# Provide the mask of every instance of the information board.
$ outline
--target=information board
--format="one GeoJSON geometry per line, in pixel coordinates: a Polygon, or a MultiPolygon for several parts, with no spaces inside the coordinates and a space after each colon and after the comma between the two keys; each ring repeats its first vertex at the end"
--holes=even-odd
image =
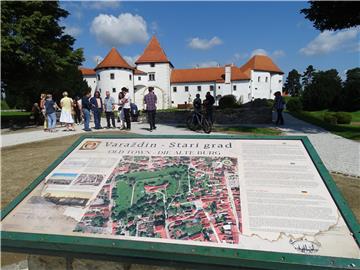
{"type": "MultiPolygon", "coordinates": [[[[240,259],[242,250],[275,254],[297,254],[308,257],[313,256],[335,257],[332,262],[343,259],[351,269],[359,265],[360,251],[352,230],[344,218],[344,211],[340,210],[320,172],[321,162],[316,166],[311,146],[306,138],[279,137],[270,139],[225,137],[165,137],[94,136],[82,138],[60,159],[33,184],[34,188],[20,199],[3,214],[2,231],[12,234],[47,235],[46,241],[51,242],[51,235],[89,239],[107,239],[137,243],[146,250],[155,243],[161,246],[206,247],[227,252],[236,250],[240,259]]],[[[6,239],[6,233],[2,241],[14,244],[14,239],[6,239]]],[[[350,224],[358,226],[352,215],[350,224]]]]}

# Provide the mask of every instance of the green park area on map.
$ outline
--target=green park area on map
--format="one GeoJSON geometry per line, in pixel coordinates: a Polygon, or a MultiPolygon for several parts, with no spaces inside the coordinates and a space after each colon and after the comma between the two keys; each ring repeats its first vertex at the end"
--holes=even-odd
{"type": "Polygon", "coordinates": [[[124,156],[113,171],[95,199],[90,202],[90,206],[80,222],[76,226],[75,231],[84,232],[131,236],[202,241],[234,243],[238,242],[241,229],[240,218],[240,206],[239,189],[237,175],[237,162],[235,158],[224,157],[146,156],[124,156]]]}

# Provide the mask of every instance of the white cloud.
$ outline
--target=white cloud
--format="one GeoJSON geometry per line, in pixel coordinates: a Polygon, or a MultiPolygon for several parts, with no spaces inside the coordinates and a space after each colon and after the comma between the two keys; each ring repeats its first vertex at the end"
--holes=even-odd
{"type": "Polygon", "coordinates": [[[214,67],[219,66],[219,63],[216,61],[204,61],[206,62],[201,62],[196,64],[190,65],[193,67],[214,67]]]}
{"type": "Polygon", "coordinates": [[[201,39],[197,37],[190,39],[188,46],[194,49],[206,50],[218,45],[220,45],[223,43],[221,39],[216,36],[209,40],[205,39],[201,39]]]}
{"type": "Polygon", "coordinates": [[[96,65],[100,63],[103,59],[103,57],[96,55],[95,57],[94,55],[92,59],[96,65]]]}
{"type": "Polygon", "coordinates": [[[305,47],[300,49],[300,53],[309,56],[315,55],[326,54],[337,50],[346,48],[355,40],[357,36],[360,31],[360,28],[355,28],[342,31],[329,31],[327,30],[321,33],[305,47]]]}
{"type": "Polygon", "coordinates": [[[74,37],[77,37],[82,31],[83,30],[79,27],[73,26],[64,25],[65,28],[64,31],[65,34],[70,35],[74,37]]]}
{"type": "Polygon", "coordinates": [[[115,0],[113,1],[86,1],[82,2],[82,6],[86,8],[101,10],[102,9],[113,8],[111,9],[120,7],[121,2],[119,1],[115,1],[115,0]]]}
{"type": "Polygon", "coordinates": [[[250,55],[247,53],[235,53],[233,57],[235,60],[241,60],[246,58],[250,55]]]}
{"type": "Polygon", "coordinates": [[[128,13],[124,13],[116,17],[112,15],[101,14],[94,18],[91,24],[90,32],[94,34],[99,42],[106,45],[111,46],[117,46],[128,45],[134,43],[144,43],[148,40],[149,36],[147,29],[147,23],[141,16],[128,13]]]}
{"type": "Polygon", "coordinates": [[[256,49],[252,51],[250,57],[253,57],[255,55],[268,55],[267,51],[263,49],[259,48],[260,49],[256,49]]]}
{"type": "Polygon", "coordinates": [[[273,57],[275,58],[279,58],[285,56],[285,52],[282,50],[275,50],[272,54],[273,57]]]}
{"type": "Polygon", "coordinates": [[[124,56],[124,58],[128,63],[129,64],[132,66],[136,66],[135,65],[136,60],[140,57],[139,53],[138,55],[132,56],[124,56]]]}

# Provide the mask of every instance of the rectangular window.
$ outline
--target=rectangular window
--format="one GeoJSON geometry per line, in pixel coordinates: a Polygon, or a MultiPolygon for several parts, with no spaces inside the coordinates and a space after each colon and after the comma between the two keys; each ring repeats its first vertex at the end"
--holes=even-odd
{"type": "Polygon", "coordinates": [[[220,86],[218,86],[218,89],[220,89],[220,86]]]}
{"type": "Polygon", "coordinates": [[[116,93],[116,88],[112,88],[112,92],[115,93],[116,93]]]}
{"type": "Polygon", "coordinates": [[[214,86],[212,85],[210,85],[209,88],[210,91],[214,91],[214,86]]]}
{"type": "Polygon", "coordinates": [[[155,73],[149,73],[149,81],[155,81],[155,73]]]}
{"type": "Polygon", "coordinates": [[[114,73],[110,73],[110,79],[113,80],[115,79],[115,77],[114,73]]]}
{"type": "Polygon", "coordinates": [[[173,87],[173,92],[177,92],[177,87],[173,87]]]}
{"type": "Polygon", "coordinates": [[[129,80],[132,80],[132,76],[133,75],[129,74],[129,80]]]}
{"type": "Polygon", "coordinates": [[[265,82],[268,82],[268,77],[265,77],[265,82]]]}
{"type": "Polygon", "coordinates": [[[155,63],[151,63],[150,65],[151,67],[155,67],[155,63]]]}
{"type": "Polygon", "coordinates": [[[101,93],[101,89],[99,89],[99,93],[101,93]]]}
{"type": "Polygon", "coordinates": [[[200,91],[201,91],[201,86],[197,86],[197,90],[200,91]]]}
{"type": "Polygon", "coordinates": [[[279,83],[283,82],[281,81],[283,80],[279,80],[279,83]]]}
{"type": "Polygon", "coordinates": [[[260,82],[260,76],[258,76],[258,82],[260,82]]]}
{"type": "Polygon", "coordinates": [[[174,104],[174,101],[171,101],[172,104],[174,104]]]}
{"type": "Polygon", "coordinates": [[[138,80],[141,81],[141,76],[140,77],[139,75],[138,80]]]}
{"type": "Polygon", "coordinates": [[[189,91],[189,87],[187,86],[185,86],[185,92],[188,92],[189,91]]]}
{"type": "Polygon", "coordinates": [[[98,73],[97,77],[100,82],[100,75],[98,73]]]}
{"type": "Polygon", "coordinates": [[[236,91],[237,89],[236,85],[233,85],[233,91],[236,91]]]}

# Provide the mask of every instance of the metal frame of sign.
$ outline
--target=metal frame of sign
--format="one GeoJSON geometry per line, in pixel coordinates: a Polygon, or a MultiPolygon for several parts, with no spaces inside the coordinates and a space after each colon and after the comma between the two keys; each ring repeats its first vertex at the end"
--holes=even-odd
{"type": "MultiPolygon", "coordinates": [[[[238,249],[188,245],[102,238],[45,234],[1,231],[1,247],[3,251],[62,256],[70,258],[76,257],[117,261],[142,263],[172,266],[187,266],[210,269],[228,269],[233,268],[250,269],[282,269],[286,270],[309,269],[360,269],[360,259],[356,259],[322,256],[238,249]]],[[[38,177],[1,212],[1,221],[67,156],[85,139],[92,138],[110,139],[115,138],[161,138],[168,139],[172,138],[183,139],[207,139],[278,140],[301,140],[317,169],[357,243],[360,247],[360,226],[327,170],[307,137],[303,136],[242,136],[228,135],[222,136],[212,135],[177,136],[173,135],[146,136],[130,135],[83,135],[70,147],[38,177]]]]}

